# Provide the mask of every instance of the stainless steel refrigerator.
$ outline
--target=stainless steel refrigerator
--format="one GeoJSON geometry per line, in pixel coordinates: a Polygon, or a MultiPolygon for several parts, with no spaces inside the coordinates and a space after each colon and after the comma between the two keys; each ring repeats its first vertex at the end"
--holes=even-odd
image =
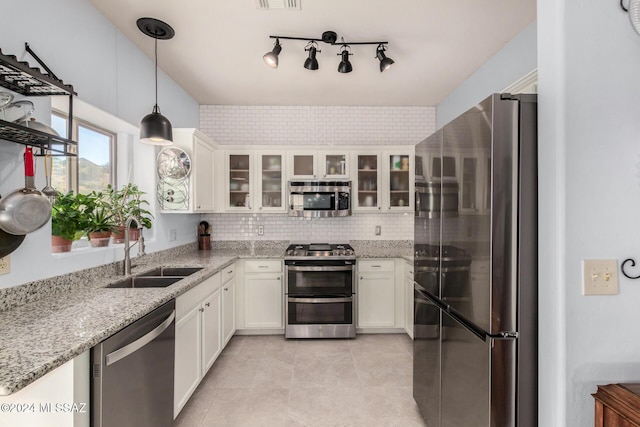
{"type": "Polygon", "coordinates": [[[460,116],[416,146],[416,206],[414,252],[414,343],[413,394],[428,427],[479,427],[537,426],[537,103],[535,95],[494,94],[460,116]]]}

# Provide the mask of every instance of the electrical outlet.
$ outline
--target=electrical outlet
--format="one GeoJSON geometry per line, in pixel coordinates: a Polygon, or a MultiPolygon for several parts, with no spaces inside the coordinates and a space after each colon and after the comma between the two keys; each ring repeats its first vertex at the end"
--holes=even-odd
{"type": "Polygon", "coordinates": [[[176,241],[177,239],[177,230],[175,229],[170,229],[169,232],[169,241],[176,241]]]}
{"type": "Polygon", "coordinates": [[[583,260],[583,295],[617,295],[619,292],[618,285],[617,260],[583,260]]]}
{"type": "Polygon", "coordinates": [[[262,236],[263,234],[264,236],[264,227],[263,225],[259,225],[258,228],[258,235],[262,236]]]}
{"type": "Polygon", "coordinates": [[[375,228],[375,235],[377,236],[381,235],[381,226],[379,225],[378,224],[375,228]]]}
{"type": "Polygon", "coordinates": [[[10,273],[10,265],[11,267],[10,260],[10,256],[8,255],[0,259],[0,274],[6,274],[10,273]]]}

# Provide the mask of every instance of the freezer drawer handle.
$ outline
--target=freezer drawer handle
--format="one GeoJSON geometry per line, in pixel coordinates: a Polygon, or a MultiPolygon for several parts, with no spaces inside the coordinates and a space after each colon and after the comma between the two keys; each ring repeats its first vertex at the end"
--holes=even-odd
{"type": "Polygon", "coordinates": [[[146,345],[164,332],[172,323],[175,317],[175,310],[173,310],[169,316],[159,325],[154,329],[145,335],[133,342],[119,349],[114,351],[106,356],[106,367],[128,356],[146,345]]]}
{"type": "Polygon", "coordinates": [[[316,272],[314,271],[349,271],[353,270],[353,266],[350,265],[346,266],[300,266],[302,267],[296,266],[286,266],[289,271],[316,272]]]}

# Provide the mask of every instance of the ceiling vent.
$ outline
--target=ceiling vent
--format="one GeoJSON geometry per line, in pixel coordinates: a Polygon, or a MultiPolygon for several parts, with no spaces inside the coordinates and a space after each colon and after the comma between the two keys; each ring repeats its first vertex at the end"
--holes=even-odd
{"type": "Polygon", "coordinates": [[[290,10],[300,10],[301,8],[300,6],[301,0],[256,0],[256,5],[257,9],[266,10],[281,10],[285,9],[290,10]]]}

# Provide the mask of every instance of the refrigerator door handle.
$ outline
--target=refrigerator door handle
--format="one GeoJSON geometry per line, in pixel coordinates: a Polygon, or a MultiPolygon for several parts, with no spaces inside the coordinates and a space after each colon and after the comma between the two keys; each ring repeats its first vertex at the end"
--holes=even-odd
{"type": "Polygon", "coordinates": [[[502,331],[496,334],[492,334],[488,335],[490,338],[495,339],[515,339],[519,338],[519,333],[515,331],[502,331]]]}

